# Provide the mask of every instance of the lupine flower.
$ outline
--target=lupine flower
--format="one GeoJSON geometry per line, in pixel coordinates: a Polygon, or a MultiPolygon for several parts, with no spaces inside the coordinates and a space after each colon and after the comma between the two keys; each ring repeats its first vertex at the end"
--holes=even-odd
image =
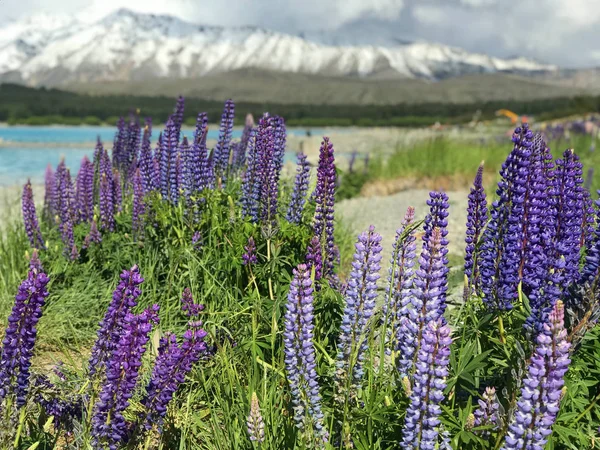
{"type": "Polygon", "coordinates": [[[238,149],[237,156],[235,162],[236,167],[240,168],[244,166],[246,162],[246,155],[251,134],[253,129],[255,125],[254,120],[252,114],[247,114],[245,121],[245,125],[242,134],[241,139],[238,145],[238,149]]]}
{"type": "Polygon", "coordinates": [[[242,265],[251,265],[257,263],[257,258],[255,253],[256,249],[255,243],[253,237],[249,237],[247,243],[244,247],[245,252],[242,256],[242,265]]]}
{"type": "Polygon", "coordinates": [[[39,257],[38,250],[34,248],[31,255],[29,263],[29,269],[35,273],[33,274],[37,274],[43,272],[44,272],[41,261],[39,257]]]}
{"type": "Polygon", "coordinates": [[[202,235],[199,231],[195,231],[192,237],[192,245],[194,249],[194,250],[199,251],[201,250],[203,246],[203,242],[202,235]]]}
{"type": "Polygon", "coordinates": [[[114,231],[115,222],[114,221],[114,213],[113,192],[111,179],[107,178],[106,174],[102,174],[100,185],[100,196],[99,200],[100,208],[100,225],[103,230],[114,231]]]}
{"type": "Polygon", "coordinates": [[[101,320],[97,339],[92,349],[90,361],[89,371],[91,375],[102,372],[108,358],[116,348],[123,330],[125,317],[137,303],[137,299],[141,292],[139,287],[144,280],[139,272],[139,266],[135,265],[129,270],[124,270],[120,276],[120,281],[112,296],[112,300],[102,321],[101,320]]]}
{"type": "Polygon", "coordinates": [[[190,318],[198,316],[200,312],[204,309],[204,305],[194,303],[194,302],[190,288],[185,288],[183,292],[181,300],[182,306],[182,311],[190,318]]]}
{"type": "Polygon", "coordinates": [[[173,119],[177,134],[177,139],[179,142],[180,133],[184,118],[185,100],[183,96],[179,96],[176,103],[172,117],[173,119]]]}
{"type": "Polygon", "coordinates": [[[279,116],[273,116],[274,140],[273,163],[273,172],[276,177],[275,182],[278,183],[280,174],[282,169],[286,145],[287,133],[284,119],[279,116]]]}
{"type": "Polygon", "coordinates": [[[503,165],[500,173],[502,178],[498,185],[497,193],[499,198],[492,205],[490,219],[484,232],[482,248],[478,260],[483,299],[489,309],[507,310],[512,308],[512,303],[517,295],[517,288],[519,281],[519,266],[522,237],[522,207],[526,181],[529,173],[529,157],[531,152],[533,133],[525,123],[521,127],[517,127],[513,135],[514,148],[503,165]]]}
{"type": "Polygon", "coordinates": [[[63,254],[66,256],[72,257],[73,248],[75,245],[74,240],[73,225],[69,217],[67,221],[60,224],[61,237],[64,244],[63,254]]]}
{"type": "Polygon", "coordinates": [[[99,194],[100,179],[101,161],[104,154],[104,148],[99,136],[97,136],[97,142],[95,148],[92,162],[94,170],[93,189],[93,193],[94,203],[98,202],[99,194]]]}
{"type": "Polygon", "coordinates": [[[358,152],[355,150],[353,150],[350,157],[348,165],[348,173],[351,174],[354,172],[354,165],[356,161],[357,155],[358,157],[358,152]]]}
{"type": "Polygon", "coordinates": [[[123,117],[120,117],[117,122],[117,132],[113,143],[112,158],[112,166],[119,168],[123,168],[125,164],[126,155],[127,135],[127,126],[123,117]]]}
{"type": "Polygon", "coordinates": [[[298,159],[297,166],[297,170],[293,192],[286,216],[287,220],[291,223],[300,223],[306,200],[306,194],[308,190],[308,186],[310,173],[310,166],[304,153],[298,153],[297,158],[298,159]]]}
{"type": "Polygon", "coordinates": [[[113,184],[112,188],[113,196],[113,200],[115,211],[115,213],[122,211],[122,199],[123,201],[122,190],[121,177],[119,172],[116,168],[113,173],[113,184]]]}
{"type": "Polygon", "coordinates": [[[313,315],[313,291],[309,268],[301,263],[293,272],[293,278],[291,283],[286,307],[285,320],[284,342],[285,364],[291,391],[294,413],[294,418],[299,429],[304,431],[310,440],[316,439],[323,441],[327,440],[327,433],[323,425],[323,414],[321,410],[321,400],[316,370],[316,359],[313,341],[314,320],[313,315]]]}
{"type": "Polygon", "coordinates": [[[145,213],[144,190],[142,183],[142,178],[140,170],[137,169],[133,179],[133,199],[132,222],[132,226],[134,235],[139,236],[143,235],[144,225],[143,217],[145,213]]]}
{"type": "Polygon", "coordinates": [[[78,250],[76,245],[74,243],[71,249],[70,254],[69,256],[71,261],[76,261],[79,257],[79,250],[78,250]]]}
{"type": "Polygon", "coordinates": [[[432,232],[428,243],[423,245],[423,249],[419,259],[419,267],[413,279],[414,286],[410,302],[405,302],[401,311],[400,328],[398,337],[400,350],[399,369],[402,376],[411,375],[416,369],[415,365],[423,342],[423,331],[430,322],[444,321],[442,313],[445,309],[442,305],[445,301],[445,294],[447,287],[447,270],[442,245],[443,239],[441,229],[436,227],[432,232]]]}
{"type": "Polygon", "coordinates": [[[156,426],[160,429],[167,410],[167,406],[176,391],[194,365],[207,350],[204,340],[207,333],[201,328],[202,323],[198,321],[190,321],[184,334],[182,344],[178,347],[175,335],[169,334],[162,338],[159,353],[154,366],[150,381],[146,389],[146,394],[141,402],[147,412],[144,423],[144,429],[149,430],[156,426]]]}
{"type": "Polygon", "coordinates": [[[537,337],[537,345],[531,358],[526,379],[523,383],[515,414],[509,425],[502,450],[512,450],[528,448],[537,449],[544,448],[559,410],[564,377],[570,363],[569,354],[570,343],[567,339],[567,332],[564,326],[564,308],[561,301],[557,301],[542,331],[537,337]]]}
{"type": "Polygon", "coordinates": [[[318,237],[314,236],[311,240],[308,246],[306,256],[306,264],[311,270],[314,269],[315,277],[316,281],[321,279],[323,270],[322,257],[322,252],[320,242],[318,237]]]}
{"type": "Polygon", "coordinates": [[[485,191],[483,187],[482,174],[483,176],[483,162],[479,167],[472,187],[468,196],[466,240],[464,271],[465,275],[469,278],[469,284],[477,290],[479,278],[476,247],[485,227],[487,220],[487,204],[485,191]]]}
{"type": "Polygon", "coordinates": [[[172,192],[171,185],[175,179],[173,175],[175,169],[174,165],[176,158],[178,143],[178,133],[177,128],[172,117],[167,122],[165,130],[161,140],[160,151],[161,184],[161,194],[163,199],[170,199],[170,193],[172,192]]]}
{"type": "Polygon", "coordinates": [[[440,321],[431,321],[423,330],[422,345],[418,351],[415,367],[414,381],[409,406],[406,412],[405,423],[403,431],[402,448],[418,450],[433,450],[436,445],[439,432],[441,409],[440,404],[444,398],[443,391],[446,386],[445,379],[448,375],[448,369],[451,339],[449,327],[440,321]]]}
{"type": "Polygon", "coordinates": [[[93,197],[94,169],[93,165],[85,155],[81,163],[80,169],[77,176],[76,183],[76,201],[78,212],[80,222],[89,222],[93,217],[94,200],[93,197]]]}
{"type": "Polygon", "coordinates": [[[45,375],[37,375],[32,384],[34,388],[33,399],[38,404],[45,410],[46,415],[54,417],[53,423],[61,429],[70,432],[73,428],[73,423],[75,420],[80,421],[83,409],[83,403],[80,397],[75,397],[65,398],[63,393],[58,390],[49,380],[45,375]]]}
{"type": "Polygon", "coordinates": [[[334,241],[334,211],[336,176],[333,146],[327,137],[325,137],[321,145],[317,174],[317,184],[314,192],[316,205],[313,225],[314,235],[318,237],[322,249],[323,261],[323,276],[326,278],[334,274],[334,257],[333,253],[334,241]]]}
{"type": "Polygon", "coordinates": [[[407,306],[410,302],[411,295],[412,281],[414,274],[414,262],[416,254],[416,242],[414,222],[414,207],[408,207],[400,228],[397,230],[392,250],[388,280],[388,292],[383,307],[383,316],[385,321],[386,337],[386,351],[389,354],[399,348],[400,322],[407,306]]]}
{"type": "MultiPolygon", "coordinates": [[[[495,388],[491,387],[487,387],[482,397],[484,397],[478,401],[479,406],[474,413],[474,426],[478,427],[487,426],[492,426],[491,430],[497,431],[501,426],[500,409],[500,405],[496,393],[495,388]]],[[[480,433],[485,437],[490,437],[490,430],[485,430],[480,433]]]]}
{"type": "Polygon", "coordinates": [[[63,159],[56,168],[55,181],[54,206],[59,219],[59,223],[63,223],[69,221],[73,221],[74,213],[74,203],[72,182],[69,170],[68,170],[63,159]]]}
{"type": "Polygon", "coordinates": [[[194,140],[190,152],[190,156],[185,166],[187,181],[189,188],[188,196],[197,191],[202,191],[210,186],[210,180],[208,180],[205,171],[208,163],[207,158],[208,158],[206,144],[206,139],[208,131],[208,118],[206,113],[200,113],[197,118],[196,127],[194,134],[194,140]]]}
{"type": "Polygon", "coordinates": [[[374,312],[377,295],[377,282],[379,278],[380,263],[382,256],[381,237],[371,226],[367,232],[363,232],[358,238],[355,249],[351,271],[345,296],[346,303],[341,323],[338,347],[336,379],[340,388],[354,390],[357,383],[362,379],[363,371],[362,364],[368,348],[367,336],[369,321],[374,312]]]}
{"type": "Polygon", "coordinates": [[[262,443],[265,437],[265,425],[261,413],[258,398],[255,391],[254,393],[253,391],[251,401],[250,412],[247,421],[247,429],[249,436],[250,440],[255,442],[262,443]]]}
{"type": "Polygon", "coordinates": [[[44,217],[50,219],[56,213],[55,208],[54,202],[55,180],[55,174],[51,164],[48,164],[45,173],[45,186],[44,207],[43,211],[44,213],[44,217]]]}
{"type": "Polygon", "coordinates": [[[580,243],[580,249],[586,248],[589,242],[593,240],[594,233],[595,215],[594,203],[591,198],[591,195],[588,189],[584,187],[581,194],[583,201],[584,208],[582,220],[580,243]]]}
{"type": "Polygon", "coordinates": [[[0,359],[0,402],[9,395],[14,395],[16,399],[16,404],[20,409],[26,402],[26,397],[29,385],[30,369],[34,346],[37,334],[36,326],[42,314],[42,308],[48,294],[46,287],[49,279],[45,273],[30,270],[27,279],[20,284],[4,335],[3,344],[0,359]]]}
{"type": "Polygon", "coordinates": [[[258,209],[259,193],[258,189],[259,185],[257,178],[259,175],[259,167],[260,161],[256,145],[256,129],[253,129],[250,134],[247,149],[247,160],[246,169],[242,176],[242,194],[241,198],[242,216],[251,218],[253,222],[257,222],[258,218],[257,213],[258,209]]]}
{"type": "Polygon", "coordinates": [[[226,178],[230,155],[230,150],[235,110],[235,103],[230,99],[226,101],[222,115],[218,139],[214,154],[215,182],[217,178],[220,178],[222,183],[224,184],[226,178]]]}
{"type": "Polygon", "coordinates": [[[86,235],[82,248],[88,248],[91,244],[92,243],[99,243],[103,240],[102,239],[101,235],[98,229],[97,223],[95,219],[93,219],[90,228],[90,232],[86,235]]]}
{"type": "Polygon", "coordinates": [[[151,119],[148,118],[144,129],[140,153],[139,164],[138,162],[140,173],[141,171],[142,184],[145,195],[157,188],[154,183],[154,176],[153,171],[154,171],[152,150],[151,145],[151,128],[152,124],[151,119]]]}
{"type": "Polygon", "coordinates": [[[280,139],[276,133],[277,117],[264,116],[260,121],[256,139],[257,150],[260,160],[258,177],[260,180],[260,199],[259,203],[260,213],[260,218],[263,224],[271,228],[275,225],[278,207],[278,184],[280,171],[280,167],[276,153],[278,149],[276,139],[280,139]]]}
{"type": "MultiPolygon", "coordinates": [[[[598,276],[600,264],[600,221],[598,221],[592,237],[587,243],[586,248],[585,262],[582,270],[582,274],[581,278],[588,283],[592,283],[594,279],[598,276]]],[[[600,208],[600,198],[595,203],[597,208],[600,208]]]]}
{"type": "Polygon", "coordinates": [[[23,188],[22,201],[22,209],[23,217],[26,233],[32,247],[45,248],[40,229],[36,211],[32,188],[30,180],[29,179],[23,188]]]}
{"type": "Polygon", "coordinates": [[[151,309],[145,310],[142,314],[136,315],[128,312],[123,320],[123,329],[117,344],[106,364],[106,381],[103,385],[92,416],[92,435],[95,447],[115,450],[119,448],[128,431],[128,426],[123,415],[134,392],[142,363],[142,358],[146,350],[146,346],[153,323],[158,323],[158,305],[154,305],[151,309]]]}

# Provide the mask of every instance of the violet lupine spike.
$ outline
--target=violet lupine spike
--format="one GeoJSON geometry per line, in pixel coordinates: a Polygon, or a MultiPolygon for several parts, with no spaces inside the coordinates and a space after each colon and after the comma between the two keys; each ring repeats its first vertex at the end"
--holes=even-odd
{"type": "Polygon", "coordinates": [[[114,210],[115,214],[122,211],[122,205],[123,197],[122,190],[121,177],[120,172],[116,169],[114,169],[112,182],[113,184],[112,188],[113,202],[114,210]]]}
{"type": "Polygon", "coordinates": [[[70,252],[69,257],[71,261],[75,261],[80,258],[78,257],[80,256],[79,251],[76,245],[74,243],[73,245],[70,252]]]}
{"type": "Polygon", "coordinates": [[[377,281],[380,277],[380,263],[382,256],[381,235],[375,232],[372,225],[368,231],[361,234],[356,242],[351,271],[345,295],[345,307],[341,323],[338,344],[336,379],[339,388],[355,390],[363,375],[363,361],[368,350],[367,334],[369,327],[369,322],[375,310],[375,304],[377,296],[377,281]]]}
{"type": "Polygon", "coordinates": [[[314,269],[314,273],[315,281],[321,280],[323,274],[322,251],[320,243],[318,237],[314,236],[309,243],[307,250],[306,257],[306,263],[308,267],[312,270],[314,269]]]}
{"type": "Polygon", "coordinates": [[[86,156],[83,157],[76,181],[76,201],[78,212],[80,222],[88,222],[92,219],[94,203],[93,195],[94,169],[93,165],[86,156]]]}
{"type": "Polygon", "coordinates": [[[419,259],[419,267],[414,276],[412,296],[406,297],[401,311],[400,326],[398,337],[400,354],[398,364],[401,375],[410,377],[416,369],[416,364],[419,352],[423,343],[423,332],[430,322],[444,321],[442,313],[445,309],[445,294],[447,287],[447,272],[444,249],[442,244],[443,240],[441,229],[436,227],[432,232],[428,243],[423,245],[423,249],[419,259]]]}
{"type": "Polygon", "coordinates": [[[140,133],[141,131],[139,121],[139,117],[131,114],[127,129],[127,141],[124,150],[122,167],[119,169],[123,177],[122,181],[125,186],[129,186],[131,179],[128,175],[132,175],[135,170],[137,162],[139,159],[140,133]]]}
{"type": "Polygon", "coordinates": [[[202,235],[199,231],[195,231],[192,237],[192,245],[195,251],[199,251],[202,250],[203,244],[203,240],[202,235]]]}
{"type": "Polygon", "coordinates": [[[191,190],[190,194],[197,191],[202,191],[210,186],[210,181],[205,172],[208,161],[208,157],[206,145],[206,139],[208,131],[208,118],[206,113],[200,113],[197,118],[196,126],[193,143],[190,152],[190,157],[186,167],[189,187],[191,190]]]}
{"type": "Polygon", "coordinates": [[[183,96],[179,96],[178,98],[172,115],[177,134],[177,140],[179,141],[181,129],[184,120],[185,100],[183,96]]]}
{"type": "Polygon", "coordinates": [[[280,175],[275,153],[277,149],[276,144],[276,119],[265,114],[259,123],[256,139],[257,152],[260,159],[256,180],[257,184],[255,188],[259,195],[258,207],[260,212],[258,216],[263,224],[271,229],[275,228],[277,219],[278,205],[278,184],[280,175]]]}
{"type": "Polygon", "coordinates": [[[473,185],[468,196],[468,204],[467,215],[465,260],[464,267],[464,273],[468,277],[470,286],[477,292],[479,282],[479,275],[477,261],[478,256],[477,247],[487,221],[487,203],[485,191],[483,185],[483,161],[479,167],[473,185]]]}
{"type": "Polygon", "coordinates": [[[68,212],[68,204],[64,203],[69,198],[64,196],[67,188],[65,185],[66,167],[64,159],[62,159],[57,166],[55,174],[54,191],[52,195],[53,201],[53,213],[58,217],[58,223],[60,223],[68,212]]]}
{"type": "Polygon", "coordinates": [[[151,126],[152,124],[150,119],[146,119],[146,122],[143,134],[139,161],[138,165],[141,173],[143,189],[145,195],[155,189],[154,180],[154,172],[153,157],[151,145],[151,126]]]}
{"type": "Polygon", "coordinates": [[[258,218],[257,214],[259,197],[258,189],[259,185],[257,178],[259,174],[260,156],[256,144],[256,134],[257,130],[255,127],[250,134],[247,148],[246,169],[242,176],[242,194],[241,198],[242,214],[243,217],[250,217],[253,222],[257,222],[258,218]]]}
{"type": "Polygon", "coordinates": [[[440,405],[444,398],[443,390],[445,389],[448,372],[451,339],[450,334],[450,328],[441,321],[432,321],[423,329],[423,343],[417,354],[416,367],[412,389],[410,396],[410,403],[406,412],[402,443],[402,448],[418,450],[432,450],[436,447],[439,431],[440,422],[439,417],[442,411],[440,405]]]}
{"type": "Polygon", "coordinates": [[[97,339],[92,349],[89,369],[90,375],[94,375],[98,373],[102,374],[107,360],[116,348],[124,326],[124,318],[137,304],[137,299],[141,293],[139,286],[145,281],[140,274],[138,266],[134,265],[130,270],[124,270],[120,276],[120,281],[112,296],[112,300],[102,321],[101,320],[97,339]]]}
{"type": "Polygon", "coordinates": [[[393,246],[388,277],[388,292],[383,307],[383,316],[385,321],[386,337],[386,353],[390,354],[399,349],[400,323],[410,301],[415,259],[416,255],[416,240],[414,222],[415,211],[413,207],[408,207],[400,228],[397,230],[393,246]]]}
{"type": "Polygon", "coordinates": [[[106,381],[103,385],[91,419],[92,425],[91,433],[95,448],[108,448],[112,450],[120,448],[128,432],[128,425],[123,414],[129,405],[138,381],[142,361],[153,325],[158,323],[158,304],[138,315],[127,313],[123,320],[123,329],[117,345],[107,362],[106,373],[106,381]]]}
{"type": "Polygon", "coordinates": [[[104,154],[104,149],[99,135],[97,138],[97,143],[94,152],[92,164],[93,164],[94,175],[93,176],[93,195],[94,203],[97,203],[99,200],[100,176],[101,168],[101,161],[104,154]]]}
{"type": "Polygon", "coordinates": [[[141,402],[145,409],[146,413],[143,427],[147,430],[156,427],[160,430],[167,411],[167,407],[177,389],[183,382],[195,363],[207,352],[207,346],[204,340],[207,334],[201,327],[202,323],[198,321],[189,321],[188,328],[184,334],[182,344],[178,346],[174,335],[168,335],[161,339],[161,345],[159,349],[159,355],[156,360],[150,380],[146,388],[146,393],[141,402]]]}
{"type": "Polygon", "coordinates": [[[97,224],[96,219],[93,219],[90,226],[90,230],[84,239],[84,242],[82,248],[89,248],[92,243],[101,243],[102,239],[101,235],[98,229],[98,225],[97,224]]]}
{"type": "Polygon", "coordinates": [[[247,430],[249,435],[249,439],[254,442],[261,443],[264,441],[265,435],[265,426],[263,418],[260,410],[259,401],[256,392],[252,392],[250,411],[247,420],[247,430]]]}
{"type": "Polygon", "coordinates": [[[214,175],[216,184],[217,178],[221,179],[222,184],[224,184],[226,180],[229,163],[233,126],[235,111],[235,103],[230,99],[225,102],[224,110],[222,114],[218,140],[215,148],[214,157],[214,164],[215,170],[214,175]]]}
{"type": "Polygon", "coordinates": [[[313,290],[309,267],[301,263],[293,272],[293,277],[287,299],[284,330],[284,356],[287,375],[291,390],[294,413],[294,419],[298,428],[305,433],[310,441],[314,442],[315,440],[323,442],[327,440],[327,432],[323,425],[323,414],[321,410],[321,399],[316,370],[316,358],[313,341],[314,324],[313,303],[313,290]]]}
{"type": "Polygon", "coordinates": [[[26,233],[32,247],[41,249],[45,248],[37,216],[31,183],[29,179],[23,188],[22,199],[22,212],[26,233]]]}
{"type": "Polygon", "coordinates": [[[581,195],[584,207],[581,230],[580,243],[580,249],[586,248],[589,242],[593,240],[594,233],[595,215],[594,203],[592,200],[590,192],[587,188],[583,187],[581,195]]]}
{"type": "Polygon", "coordinates": [[[274,148],[273,157],[274,171],[277,177],[276,181],[278,182],[279,178],[283,165],[287,137],[287,133],[284,119],[279,116],[273,116],[274,138],[274,148]]]}
{"type": "Polygon", "coordinates": [[[561,393],[564,382],[564,377],[570,363],[569,354],[570,344],[567,338],[567,331],[564,327],[564,307],[561,301],[557,301],[544,326],[542,331],[537,337],[537,344],[532,355],[517,405],[515,415],[510,422],[502,450],[543,449],[552,431],[551,428],[555,421],[560,407],[561,393]]]}
{"type": "MultiPolygon", "coordinates": [[[[487,387],[482,397],[478,402],[479,407],[474,412],[474,426],[478,427],[487,426],[492,426],[491,431],[497,431],[503,423],[500,416],[500,404],[497,397],[496,392],[494,387],[487,387]]],[[[478,433],[485,438],[489,438],[491,434],[490,430],[484,430],[478,433]]]]}
{"type": "Polygon", "coordinates": [[[115,226],[114,217],[113,188],[111,179],[107,178],[106,174],[102,174],[100,185],[99,203],[100,209],[100,225],[102,230],[113,231],[115,226]]]}
{"type": "Polygon", "coordinates": [[[315,190],[315,200],[316,206],[313,225],[314,235],[318,237],[321,245],[323,258],[323,277],[327,278],[334,275],[334,213],[336,182],[336,172],[333,146],[328,137],[324,137],[321,146],[318,166],[317,171],[317,182],[315,190]]]}
{"type": "Polygon", "coordinates": [[[199,315],[202,310],[204,310],[204,305],[195,303],[190,288],[185,288],[182,295],[181,302],[182,306],[182,310],[188,318],[193,318],[199,315]]]}
{"type": "Polygon", "coordinates": [[[165,130],[161,140],[160,153],[161,183],[161,194],[163,199],[170,199],[171,185],[173,178],[173,173],[175,169],[174,165],[176,158],[178,143],[178,132],[174,121],[172,117],[170,117],[167,122],[165,130]]]}
{"type": "Polygon", "coordinates": [[[41,261],[39,257],[39,255],[38,250],[34,248],[31,255],[29,263],[29,269],[34,272],[34,275],[37,275],[39,273],[44,272],[41,261]]]}
{"type": "Polygon", "coordinates": [[[144,216],[145,212],[144,191],[141,171],[137,169],[133,178],[133,198],[132,221],[132,230],[135,237],[142,237],[144,229],[144,216]]]}
{"type": "Polygon", "coordinates": [[[301,221],[307,194],[310,174],[310,166],[307,160],[307,156],[302,153],[298,153],[297,158],[297,166],[295,182],[291,198],[286,217],[289,222],[299,224],[301,221]]]}
{"type": "Polygon", "coordinates": [[[45,173],[45,189],[44,204],[43,215],[46,220],[51,220],[55,213],[54,195],[55,187],[55,174],[52,165],[48,163],[45,173]]]}
{"type": "Polygon", "coordinates": [[[61,234],[61,238],[64,244],[63,255],[71,257],[73,248],[75,245],[74,241],[73,224],[69,217],[66,221],[61,223],[59,227],[61,234]]]}
{"type": "Polygon", "coordinates": [[[494,201],[490,210],[490,219],[483,235],[483,242],[478,262],[483,299],[488,309],[508,310],[512,308],[512,303],[516,297],[519,278],[520,245],[522,241],[521,218],[524,188],[523,184],[528,177],[529,161],[534,133],[529,129],[527,123],[515,129],[513,136],[514,147],[504,163],[500,172],[502,178],[499,182],[497,191],[498,199],[494,201]]]}
{"type": "Polygon", "coordinates": [[[170,195],[170,199],[173,204],[178,204],[180,199],[180,195],[183,190],[184,171],[182,155],[180,152],[177,152],[174,163],[174,169],[171,174],[170,195]]]}
{"type": "MultiPolygon", "coordinates": [[[[588,240],[588,242],[586,246],[585,259],[581,277],[584,282],[590,284],[598,277],[600,265],[600,220],[599,220],[594,231],[592,238],[588,240]]],[[[595,201],[597,210],[600,210],[600,198],[595,201]]],[[[600,191],[598,191],[598,195],[600,195],[600,191]]]]}
{"type": "Polygon", "coordinates": [[[19,286],[14,305],[8,320],[8,324],[4,332],[3,344],[0,359],[0,402],[9,395],[14,395],[16,399],[16,404],[19,408],[25,405],[29,384],[31,360],[37,335],[36,326],[42,314],[42,308],[48,295],[46,288],[49,279],[45,273],[30,270],[26,279],[19,286]]]}
{"type": "Polygon", "coordinates": [[[243,130],[240,142],[238,148],[239,153],[236,161],[238,169],[242,167],[246,164],[246,156],[251,134],[253,129],[255,125],[254,120],[252,114],[247,114],[245,121],[245,125],[243,130]]]}
{"type": "Polygon", "coordinates": [[[247,243],[244,247],[245,252],[242,256],[242,265],[253,265],[257,263],[256,248],[255,242],[253,237],[249,237],[247,243]]]}

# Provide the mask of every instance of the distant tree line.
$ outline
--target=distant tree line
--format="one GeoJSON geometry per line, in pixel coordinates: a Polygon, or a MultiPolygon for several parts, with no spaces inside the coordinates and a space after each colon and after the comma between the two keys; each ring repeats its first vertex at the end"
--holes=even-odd
{"type": "MultiPolygon", "coordinates": [[[[285,117],[289,126],[426,126],[436,122],[447,123],[462,123],[470,121],[476,110],[480,110],[482,120],[494,117],[495,111],[502,108],[510,109],[521,115],[532,115],[542,119],[550,119],[567,115],[600,111],[600,96],[579,96],[523,101],[513,100],[476,103],[406,103],[390,105],[291,104],[236,102],[237,120],[242,123],[245,113],[260,114],[266,111],[285,117]]],[[[166,121],[175,103],[173,98],[162,96],[153,97],[145,96],[112,95],[94,96],[73,93],[56,89],[32,88],[14,84],[0,84],[0,121],[35,125],[54,124],[87,124],[92,125],[104,123],[114,124],[118,117],[139,109],[141,116],[151,116],[157,121],[166,121]]],[[[196,123],[192,112],[206,111],[212,122],[219,122],[224,102],[194,98],[186,98],[186,124],[196,123]]]]}

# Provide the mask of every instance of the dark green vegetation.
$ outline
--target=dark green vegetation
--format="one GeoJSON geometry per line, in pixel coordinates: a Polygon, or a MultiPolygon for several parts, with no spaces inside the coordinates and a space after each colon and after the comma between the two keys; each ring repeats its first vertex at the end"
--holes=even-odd
{"type": "MultiPolygon", "coordinates": [[[[280,103],[272,101],[259,101],[238,102],[238,111],[252,113],[257,117],[265,111],[286,117],[287,126],[310,126],[314,127],[329,126],[427,126],[438,122],[452,124],[469,122],[477,109],[482,110],[481,120],[493,118],[498,109],[507,108],[519,114],[534,115],[539,120],[600,111],[600,96],[565,97],[525,100],[478,100],[471,102],[458,98],[446,101],[424,97],[414,103],[404,100],[396,104],[380,104],[373,103],[354,104],[348,99],[346,103],[328,104],[324,101],[311,103],[280,103]]],[[[0,121],[33,125],[52,124],[93,124],[105,122],[113,126],[118,116],[129,109],[140,109],[142,115],[165,119],[172,111],[172,99],[168,97],[105,95],[92,96],[46,88],[34,89],[12,84],[1,84],[0,89],[0,121]]],[[[188,111],[206,111],[210,117],[219,117],[222,107],[221,101],[188,97],[185,102],[190,106],[188,111]]],[[[193,125],[196,118],[190,115],[185,117],[186,123],[193,125]]],[[[242,124],[244,119],[240,114],[236,123],[242,124]]]]}

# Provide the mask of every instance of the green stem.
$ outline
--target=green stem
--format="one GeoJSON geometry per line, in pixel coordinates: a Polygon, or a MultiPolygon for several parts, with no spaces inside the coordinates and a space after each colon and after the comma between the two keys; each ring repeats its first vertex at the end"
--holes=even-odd
{"type": "Polygon", "coordinates": [[[580,419],[582,419],[594,406],[600,398],[600,393],[598,393],[588,407],[575,419],[573,423],[578,423],[580,419]]]}
{"type": "Polygon", "coordinates": [[[502,315],[499,315],[498,318],[498,324],[499,332],[500,336],[499,336],[501,344],[506,344],[505,332],[502,315]]]}
{"type": "Polygon", "coordinates": [[[20,412],[19,420],[19,424],[17,430],[14,442],[14,449],[18,448],[18,446],[24,423],[25,419],[25,408],[23,407],[20,412]]]}
{"type": "MultiPolygon", "coordinates": [[[[269,274],[268,282],[270,301],[274,301],[271,272],[269,274]]],[[[271,248],[271,242],[270,238],[268,239],[267,240],[267,261],[269,261],[270,263],[271,257],[271,251],[270,246],[271,248]]]]}

